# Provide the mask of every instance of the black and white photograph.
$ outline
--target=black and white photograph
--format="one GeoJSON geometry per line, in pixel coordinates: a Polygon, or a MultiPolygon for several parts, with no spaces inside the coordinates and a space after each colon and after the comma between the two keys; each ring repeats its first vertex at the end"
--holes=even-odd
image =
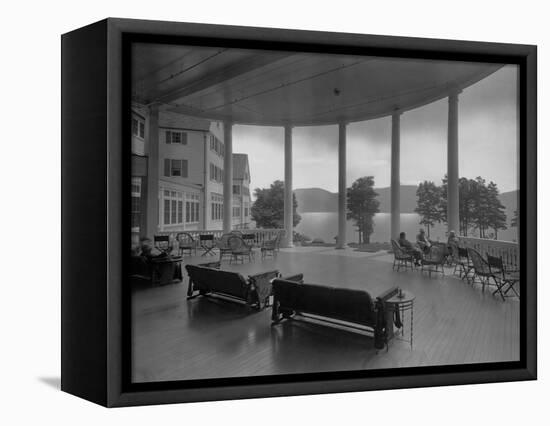
{"type": "Polygon", "coordinates": [[[515,64],[253,49],[141,42],[131,44],[131,122],[124,124],[131,137],[131,178],[130,261],[131,333],[131,382],[138,383],[511,362],[520,361],[520,342],[519,155],[519,67],[515,64]]]}

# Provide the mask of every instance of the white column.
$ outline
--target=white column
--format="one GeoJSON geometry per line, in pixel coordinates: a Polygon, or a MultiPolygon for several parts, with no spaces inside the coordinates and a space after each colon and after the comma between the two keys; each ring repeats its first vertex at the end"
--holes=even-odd
{"type": "Polygon", "coordinates": [[[459,181],[458,158],[458,94],[461,92],[454,92],[449,96],[448,115],[448,136],[447,169],[448,186],[447,187],[447,213],[448,231],[454,230],[458,235],[459,231],[459,192],[458,185],[459,181]]]}
{"type": "Polygon", "coordinates": [[[232,229],[232,186],[233,176],[232,145],[232,122],[224,122],[224,143],[225,147],[224,156],[224,163],[223,204],[223,229],[224,233],[229,233],[232,229]]]}
{"type": "Polygon", "coordinates": [[[288,248],[293,247],[293,195],[292,172],[292,127],[289,125],[285,125],[284,130],[284,211],[284,220],[285,236],[283,242],[283,246],[288,248]]]}
{"type": "Polygon", "coordinates": [[[148,157],[147,162],[147,188],[146,195],[147,199],[146,218],[146,229],[145,236],[152,239],[154,235],[158,232],[159,226],[159,161],[163,161],[159,157],[159,131],[158,127],[159,119],[159,113],[158,104],[153,104],[149,109],[149,115],[147,125],[147,153],[148,157]]]}
{"type": "Polygon", "coordinates": [[[240,209],[240,229],[244,229],[245,218],[244,215],[244,197],[243,190],[244,192],[244,187],[242,183],[239,183],[239,189],[240,187],[239,195],[240,193],[239,197],[240,203],[239,201],[240,209]]]}
{"type": "Polygon", "coordinates": [[[400,229],[400,117],[401,113],[396,111],[392,115],[391,151],[391,232],[390,234],[392,239],[396,239],[399,237],[400,229]]]}
{"type": "Polygon", "coordinates": [[[210,195],[208,192],[208,183],[209,175],[208,177],[209,167],[208,153],[209,151],[209,135],[207,132],[204,136],[203,159],[203,180],[202,184],[203,188],[202,195],[203,193],[203,208],[202,213],[203,215],[201,229],[208,229],[209,216],[211,218],[211,212],[210,195]]]}
{"type": "Polygon", "coordinates": [[[338,232],[336,248],[339,249],[344,249],[346,246],[346,204],[347,198],[346,175],[346,123],[339,123],[338,155],[338,232]]]}

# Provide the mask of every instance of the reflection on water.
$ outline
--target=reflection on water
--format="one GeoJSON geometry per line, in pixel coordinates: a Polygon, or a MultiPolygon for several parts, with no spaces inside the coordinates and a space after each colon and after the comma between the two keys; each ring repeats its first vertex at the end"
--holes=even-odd
{"type": "MultiPolygon", "coordinates": [[[[335,212],[309,212],[307,213],[300,213],[302,219],[295,229],[298,232],[312,238],[321,238],[326,242],[334,243],[337,234],[338,224],[338,214],[335,212]]],[[[390,239],[390,213],[377,213],[374,218],[374,232],[371,236],[371,242],[388,242],[390,239]]],[[[419,223],[420,217],[415,213],[403,213],[401,216],[401,231],[407,232],[407,239],[414,240],[421,226],[419,223]]],[[[446,224],[437,224],[430,229],[430,238],[434,240],[446,241],[446,224]]],[[[358,234],[352,220],[348,220],[346,230],[347,242],[358,242],[358,234]]],[[[514,228],[499,232],[499,240],[505,240],[512,241],[516,239],[516,230],[514,228]]]]}

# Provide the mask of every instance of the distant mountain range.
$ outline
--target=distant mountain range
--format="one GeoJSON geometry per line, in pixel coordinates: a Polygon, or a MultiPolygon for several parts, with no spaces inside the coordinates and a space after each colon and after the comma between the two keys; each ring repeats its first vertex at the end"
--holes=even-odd
{"type": "MultiPolygon", "coordinates": [[[[294,190],[298,204],[298,213],[315,212],[338,212],[338,194],[319,188],[304,188],[294,190]]],[[[416,194],[417,186],[411,185],[402,185],[400,193],[400,205],[401,213],[413,213],[416,206],[417,200],[416,194]]],[[[511,191],[500,194],[500,199],[505,208],[508,221],[510,221],[514,212],[517,208],[517,191],[511,191]]],[[[383,188],[375,188],[380,204],[380,213],[390,213],[391,202],[390,187],[383,188]]]]}

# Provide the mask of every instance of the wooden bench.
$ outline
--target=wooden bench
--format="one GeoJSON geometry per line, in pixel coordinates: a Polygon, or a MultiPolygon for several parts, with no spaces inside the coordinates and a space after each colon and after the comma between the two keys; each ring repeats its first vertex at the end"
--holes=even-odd
{"type": "Polygon", "coordinates": [[[271,294],[271,281],[280,275],[277,270],[268,271],[260,274],[251,275],[246,278],[237,272],[228,271],[219,269],[220,265],[218,262],[205,265],[186,265],[185,267],[189,276],[189,285],[187,295],[189,299],[199,296],[216,295],[220,295],[226,298],[245,303],[248,308],[255,308],[260,310],[269,305],[269,298],[271,294]]]}
{"type": "Polygon", "coordinates": [[[372,331],[375,341],[375,347],[379,349],[384,347],[387,342],[387,335],[386,330],[388,321],[385,301],[397,293],[397,288],[393,288],[380,295],[374,300],[368,292],[360,290],[332,287],[303,283],[302,277],[293,280],[285,279],[276,279],[272,281],[273,293],[272,324],[276,325],[284,319],[292,319],[296,315],[312,314],[318,320],[359,329],[363,331],[372,331]]]}

